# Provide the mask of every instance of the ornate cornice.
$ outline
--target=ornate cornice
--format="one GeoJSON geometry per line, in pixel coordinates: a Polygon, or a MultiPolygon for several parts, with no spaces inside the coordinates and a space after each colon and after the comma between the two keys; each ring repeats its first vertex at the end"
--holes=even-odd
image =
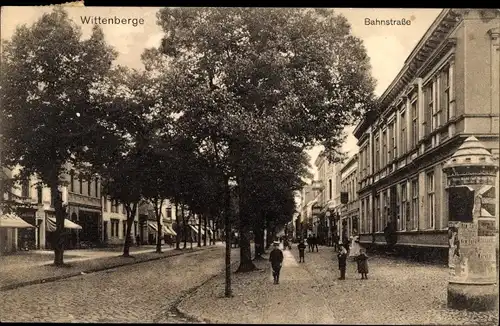
{"type": "MultiPolygon", "coordinates": [[[[415,78],[419,76],[424,65],[437,54],[442,54],[442,51],[449,49],[449,46],[454,44],[454,40],[449,41],[445,40],[463,18],[464,13],[462,11],[453,9],[444,9],[429,28],[406,60],[403,67],[396,77],[379,99],[379,114],[383,113],[388,106],[402,93],[405,95],[410,94],[413,90],[413,82],[415,78]]],[[[355,130],[355,135],[358,139],[360,134],[370,125],[365,122],[366,118],[358,124],[355,130]]]]}

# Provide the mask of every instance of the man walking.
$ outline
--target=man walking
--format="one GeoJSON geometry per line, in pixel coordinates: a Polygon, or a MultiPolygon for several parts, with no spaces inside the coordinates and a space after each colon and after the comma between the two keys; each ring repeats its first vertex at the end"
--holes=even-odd
{"type": "Polygon", "coordinates": [[[269,256],[269,261],[270,261],[273,273],[274,284],[279,284],[279,280],[280,272],[284,258],[283,253],[279,248],[279,242],[275,241],[273,244],[274,247],[269,256]]]}
{"type": "Polygon", "coordinates": [[[345,247],[343,246],[341,246],[340,251],[337,256],[338,258],[338,262],[340,273],[339,281],[340,280],[345,280],[346,269],[347,251],[345,247]]]}
{"type": "Polygon", "coordinates": [[[300,242],[298,246],[299,252],[299,263],[301,262],[305,262],[305,253],[306,245],[305,245],[303,240],[300,240],[300,242]]]}
{"type": "Polygon", "coordinates": [[[313,243],[312,244],[312,249],[313,253],[315,248],[316,248],[316,252],[318,252],[318,246],[319,238],[314,234],[312,238],[313,243]]]}

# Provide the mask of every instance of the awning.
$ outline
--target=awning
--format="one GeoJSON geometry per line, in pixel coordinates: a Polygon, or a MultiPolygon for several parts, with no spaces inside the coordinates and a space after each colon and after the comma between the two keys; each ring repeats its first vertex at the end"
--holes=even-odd
{"type": "Polygon", "coordinates": [[[15,214],[11,213],[7,214],[0,215],[0,228],[34,228],[36,227],[32,225],[23,220],[22,218],[15,214]]]}
{"type": "Polygon", "coordinates": [[[195,233],[198,233],[198,229],[192,225],[188,225],[192,228],[191,229],[195,231],[195,233]]]}
{"type": "Polygon", "coordinates": [[[158,232],[157,225],[157,223],[155,222],[148,222],[148,226],[152,228],[154,230],[152,231],[158,232]]]}
{"type": "Polygon", "coordinates": [[[174,236],[178,234],[172,229],[170,225],[166,224],[164,224],[163,227],[163,231],[165,234],[174,236]]]}
{"type": "MultiPolygon", "coordinates": [[[[47,227],[47,231],[50,232],[54,232],[56,229],[56,219],[54,218],[49,217],[46,221],[47,227]]],[[[69,229],[81,229],[83,228],[79,225],[67,219],[64,219],[64,228],[69,229]]]]}

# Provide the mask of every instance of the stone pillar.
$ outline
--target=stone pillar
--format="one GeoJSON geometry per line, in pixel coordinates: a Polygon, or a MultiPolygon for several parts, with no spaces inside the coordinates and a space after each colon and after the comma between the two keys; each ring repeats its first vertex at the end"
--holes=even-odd
{"type": "Polygon", "coordinates": [[[448,307],[456,309],[464,309],[476,311],[492,310],[497,308],[498,294],[496,268],[496,237],[497,231],[495,205],[495,190],[497,165],[490,152],[474,137],[468,137],[450,159],[444,164],[443,170],[447,175],[449,203],[449,260],[450,276],[448,286],[448,307]]]}

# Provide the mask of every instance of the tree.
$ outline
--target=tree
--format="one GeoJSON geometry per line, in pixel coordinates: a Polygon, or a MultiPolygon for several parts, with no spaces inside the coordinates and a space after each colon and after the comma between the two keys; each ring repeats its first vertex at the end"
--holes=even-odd
{"type": "MultiPolygon", "coordinates": [[[[263,151],[272,150],[274,141],[283,137],[300,150],[318,144],[323,144],[330,159],[338,159],[340,145],[344,138],[343,129],[372,104],[373,81],[369,74],[368,58],[360,40],[350,34],[350,27],[345,18],[325,9],[314,10],[235,8],[164,8],[158,14],[158,23],[166,33],[160,51],[168,58],[170,77],[175,76],[175,85],[167,93],[174,96],[170,105],[181,115],[177,121],[183,131],[197,142],[201,154],[216,168],[226,189],[226,194],[230,193],[230,180],[236,177],[240,191],[245,191],[241,162],[246,154],[240,149],[249,143],[264,142],[263,151]]],[[[231,231],[229,223],[229,200],[225,200],[226,235],[231,231]]],[[[226,295],[230,296],[230,287],[226,286],[226,295]]],[[[249,222],[240,220],[244,228],[249,222]]],[[[231,272],[226,264],[226,274],[231,272]]]]}
{"type": "Polygon", "coordinates": [[[100,141],[93,142],[84,156],[85,160],[90,163],[89,169],[98,173],[102,177],[105,195],[123,204],[127,212],[127,227],[123,255],[129,258],[130,238],[130,231],[137,212],[138,207],[146,191],[151,197],[152,180],[151,171],[158,167],[158,159],[151,160],[151,155],[157,155],[156,158],[160,157],[160,152],[155,151],[156,145],[155,133],[158,129],[155,125],[156,121],[151,118],[153,113],[158,109],[158,102],[155,96],[154,82],[149,76],[147,72],[141,72],[118,66],[109,73],[106,79],[98,86],[98,101],[101,123],[105,128],[100,141]]]}
{"type": "Polygon", "coordinates": [[[59,266],[63,265],[63,233],[65,214],[59,187],[65,185],[64,178],[68,163],[79,164],[81,155],[93,139],[99,139],[103,128],[98,122],[93,90],[95,84],[100,82],[109,70],[113,61],[116,57],[116,52],[105,43],[104,36],[100,28],[95,26],[89,39],[82,41],[80,28],[71,21],[64,10],[57,8],[49,14],[45,14],[30,27],[24,25],[17,28],[11,40],[4,42],[0,99],[0,120],[2,124],[0,139],[4,164],[9,167],[18,165],[22,167],[20,176],[24,178],[34,174],[46,185],[50,187],[55,209],[56,223],[54,253],[54,265],[59,266]]]}

